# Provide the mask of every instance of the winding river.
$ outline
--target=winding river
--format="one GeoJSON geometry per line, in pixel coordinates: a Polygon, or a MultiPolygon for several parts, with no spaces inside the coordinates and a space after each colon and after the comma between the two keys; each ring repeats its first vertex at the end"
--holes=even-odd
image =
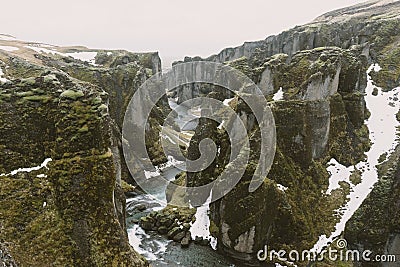
{"type": "MultiPolygon", "coordinates": [[[[152,211],[160,210],[165,206],[156,200],[150,195],[137,192],[133,196],[127,199],[127,224],[129,241],[136,251],[143,255],[153,266],[183,266],[187,267],[200,266],[222,266],[220,267],[236,266],[208,246],[202,246],[192,242],[188,248],[181,248],[180,244],[167,239],[166,237],[154,232],[146,232],[139,226],[138,222],[141,217],[145,216],[152,211]],[[142,212],[136,208],[141,206],[146,208],[142,212]]],[[[181,171],[173,167],[169,167],[160,171],[161,175],[170,181],[181,171]]],[[[159,194],[164,194],[161,189],[159,194]]]]}
{"type": "MultiPolygon", "coordinates": [[[[139,192],[133,192],[132,197],[127,199],[127,224],[129,241],[133,248],[142,255],[150,262],[152,266],[166,266],[170,267],[179,266],[189,267],[200,266],[215,266],[222,267],[235,266],[234,264],[215,251],[209,246],[203,246],[192,242],[188,248],[181,248],[180,244],[167,239],[167,237],[151,231],[145,232],[138,223],[141,217],[145,216],[150,212],[159,210],[164,208],[165,204],[156,199],[150,195],[139,192]]],[[[181,106],[177,109],[178,106],[174,100],[169,100],[170,107],[178,113],[175,121],[181,130],[180,132],[190,136],[190,132],[196,128],[198,121],[199,114],[198,110],[185,108],[181,106]]],[[[153,173],[145,173],[149,177],[156,177],[160,175],[169,181],[174,180],[176,175],[182,171],[174,166],[180,162],[170,157],[169,162],[159,167],[157,171],[153,173]]],[[[158,199],[165,199],[165,187],[155,188],[158,199]]],[[[162,136],[173,142],[178,141],[176,136],[170,135],[168,136],[162,136]]],[[[188,145],[188,140],[179,140],[188,145]]],[[[208,218],[204,211],[202,215],[208,218]]]]}

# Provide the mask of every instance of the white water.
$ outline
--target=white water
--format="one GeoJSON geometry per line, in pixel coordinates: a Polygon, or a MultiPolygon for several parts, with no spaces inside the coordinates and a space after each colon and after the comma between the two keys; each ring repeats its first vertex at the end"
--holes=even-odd
{"type": "MultiPolygon", "coordinates": [[[[370,139],[372,142],[372,147],[366,154],[366,161],[361,162],[355,166],[346,167],[340,164],[334,159],[331,160],[331,165],[327,169],[332,175],[327,193],[329,194],[332,190],[338,188],[339,181],[345,181],[350,184],[351,192],[348,197],[350,199],[347,204],[335,212],[344,213],[335,227],[335,230],[329,237],[322,235],[311,251],[319,252],[329,244],[344,231],[346,223],[352,216],[372,190],[374,185],[378,180],[377,166],[379,158],[383,153],[387,153],[387,159],[399,142],[396,127],[400,125],[396,118],[396,115],[400,108],[400,102],[393,99],[399,97],[400,87],[388,92],[384,92],[378,87],[379,92],[377,96],[372,95],[373,89],[375,88],[370,77],[368,75],[368,82],[365,99],[367,107],[371,114],[370,118],[365,122],[370,132],[370,139]],[[362,182],[357,185],[353,185],[350,181],[350,176],[356,167],[361,172],[362,182]]],[[[373,65],[368,70],[368,74],[371,70],[380,71],[379,65],[373,65]]]]}
{"type": "Polygon", "coordinates": [[[146,170],[144,171],[146,179],[149,179],[160,176],[161,174],[159,170],[157,168],[156,171],[146,171],[146,170]]]}
{"type": "Polygon", "coordinates": [[[33,167],[27,168],[20,168],[16,170],[14,170],[8,174],[0,174],[0,178],[2,176],[13,176],[19,173],[24,172],[28,172],[28,173],[32,171],[36,171],[41,169],[44,168],[48,169],[48,166],[47,168],[48,163],[52,161],[51,157],[44,160],[44,161],[41,165],[33,167]]]}
{"type": "Polygon", "coordinates": [[[158,260],[162,260],[159,255],[161,255],[165,253],[167,249],[167,245],[172,241],[168,240],[163,241],[155,240],[151,240],[152,238],[150,235],[146,234],[144,230],[136,223],[132,228],[127,230],[128,234],[129,242],[135,250],[137,252],[143,256],[148,260],[154,261],[158,260]],[[143,240],[146,240],[146,246],[142,245],[144,244],[143,240]]]}
{"type": "Polygon", "coordinates": [[[176,143],[172,138],[167,135],[162,135],[160,131],[160,137],[167,140],[172,144],[177,145],[177,141],[176,143]]]}
{"type": "Polygon", "coordinates": [[[168,161],[155,167],[155,171],[144,171],[145,173],[145,177],[148,179],[150,179],[154,177],[160,176],[163,171],[169,168],[174,167],[180,169],[184,168],[185,162],[176,160],[174,157],[170,156],[168,156],[168,161]]]}
{"type": "Polygon", "coordinates": [[[180,244],[170,241],[164,236],[152,231],[146,233],[137,223],[133,223],[130,218],[138,219],[152,211],[159,210],[161,207],[162,203],[157,202],[154,198],[149,195],[138,195],[127,200],[128,215],[127,224],[129,241],[133,248],[145,257],[154,266],[164,267],[171,266],[215,266],[228,267],[236,266],[232,264],[220,254],[212,252],[211,248],[197,244],[192,242],[189,248],[182,249],[180,244]],[[142,212],[135,210],[135,206],[145,204],[147,209],[142,212]]]}
{"type": "Polygon", "coordinates": [[[222,120],[222,121],[218,127],[216,127],[220,130],[223,129],[225,125],[223,124],[225,124],[225,120],[222,120]]]}
{"type": "Polygon", "coordinates": [[[177,100],[169,99],[168,102],[171,109],[175,111],[178,115],[176,119],[175,120],[176,124],[180,127],[181,132],[192,131],[197,127],[198,123],[198,119],[200,116],[198,107],[190,108],[188,108],[182,105],[178,105],[176,101],[177,100]]]}

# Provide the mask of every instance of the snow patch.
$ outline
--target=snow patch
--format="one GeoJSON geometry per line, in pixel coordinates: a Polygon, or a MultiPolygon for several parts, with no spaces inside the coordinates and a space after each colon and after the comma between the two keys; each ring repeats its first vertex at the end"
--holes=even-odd
{"type": "Polygon", "coordinates": [[[93,65],[97,65],[95,63],[95,58],[97,54],[97,52],[77,52],[73,53],[67,53],[66,55],[74,58],[79,60],[88,62],[93,65]]]}
{"type": "Polygon", "coordinates": [[[225,120],[222,120],[222,121],[218,127],[217,127],[220,131],[224,126],[225,120]]]}
{"type": "Polygon", "coordinates": [[[13,52],[19,50],[19,49],[18,47],[10,46],[0,46],[0,50],[4,50],[9,52],[13,52]]]}
{"type": "Polygon", "coordinates": [[[197,236],[198,237],[202,238],[205,240],[209,240],[210,242],[211,247],[215,250],[217,249],[217,240],[215,237],[211,236],[209,229],[210,225],[210,220],[208,215],[210,210],[209,205],[211,201],[212,197],[212,192],[206,201],[203,205],[197,208],[195,216],[196,220],[191,225],[190,231],[192,239],[195,240],[197,236]]]}
{"type": "Polygon", "coordinates": [[[29,45],[24,47],[32,50],[33,50],[38,53],[44,53],[49,54],[60,55],[66,57],[66,54],[58,52],[58,51],[53,50],[45,48],[41,46],[37,46],[29,45]]]}
{"type": "Polygon", "coordinates": [[[1,67],[0,68],[0,82],[5,83],[9,81],[9,80],[3,77],[4,75],[4,74],[1,67]]]}
{"type": "Polygon", "coordinates": [[[330,173],[329,184],[326,194],[330,195],[333,190],[340,188],[340,182],[346,182],[350,183],[350,177],[352,173],[354,170],[354,166],[347,167],[339,163],[336,159],[332,158],[328,163],[328,166],[327,171],[330,173]]]}
{"type": "Polygon", "coordinates": [[[371,71],[378,72],[382,69],[378,64],[374,64],[371,69],[371,70],[368,71],[370,71],[373,70],[371,71]]]}
{"type": "Polygon", "coordinates": [[[273,99],[275,101],[282,101],[283,99],[284,93],[282,87],[280,87],[280,89],[274,94],[273,99]]]}
{"type": "Polygon", "coordinates": [[[44,160],[44,162],[40,165],[35,167],[27,168],[20,168],[11,172],[8,174],[0,174],[0,176],[13,176],[19,173],[24,172],[28,172],[28,173],[32,171],[36,171],[41,169],[44,168],[48,169],[47,164],[53,160],[50,158],[48,158],[44,160]]]}
{"type": "Polygon", "coordinates": [[[278,191],[279,190],[284,192],[289,189],[287,188],[289,187],[286,187],[280,184],[277,184],[278,191]]]}
{"type": "Polygon", "coordinates": [[[223,102],[224,105],[229,107],[229,103],[233,100],[235,99],[233,98],[229,98],[231,99],[225,99],[223,102]]]}
{"type": "Polygon", "coordinates": [[[10,35],[4,34],[0,34],[0,40],[8,41],[12,41],[16,40],[16,38],[10,35]]]}

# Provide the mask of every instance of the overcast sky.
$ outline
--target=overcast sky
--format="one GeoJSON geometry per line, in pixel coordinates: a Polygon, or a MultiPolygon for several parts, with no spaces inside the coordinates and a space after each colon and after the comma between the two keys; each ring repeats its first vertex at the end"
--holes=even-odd
{"type": "Polygon", "coordinates": [[[365,0],[337,0],[333,1],[307,0],[300,1],[294,0],[249,0],[245,1],[223,0],[204,0],[200,1],[184,0],[116,0],[112,1],[102,0],[95,1],[83,0],[56,1],[44,0],[27,1],[23,0],[10,0],[1,3],[0,22],[0,33],[7,33],[23,40],[36,41],[59,45],[83,45],[92,48],[123,49],[134,51],[159,51],[165,65],[170,63],[174,59],[182,59],[185,55],[193,56],[197,55],[206,56],[217,53],[224,48],[241,45],[244,41],[260,40],[289,28],[309,22],[323,13],[339,8],[363,2],[365,0]]]}

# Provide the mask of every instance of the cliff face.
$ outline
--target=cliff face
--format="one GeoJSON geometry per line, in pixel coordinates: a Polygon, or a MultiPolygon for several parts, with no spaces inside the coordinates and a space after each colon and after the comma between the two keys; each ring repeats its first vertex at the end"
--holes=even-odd
{"type": "MultiPolygon", "coordinates": [[[[346,166],[352,166],[363,159],[370,146],[368,129],[364,121],[370,116],[363,99],[367,82],[366,71],[371,62],[377,62],[383,68],[378,72],[372,71],[371,75],[375,84],[387,91],[400,86],[398,45],[400,33],[400,1],[372,1],[367,3],[325,14],[309,24],[297,27],[261,41],[248,43],[236,48],[228,48],[218,54],[205,59],[188,57],[183,61],[207,60],[227,64],[242,71],[256,82],[269,101],[280,89],[284,100],[272,103],[277,131],[277,151],[274,164],[263,185],[253,193],[248,193],[248,185],[257,164],[256,156],[250,159],[250,163],[242,180],[228,195],[211,205],[211,231],[218,240],[218,247],[220,251],[247,264],[259,265],[255,253],[265,245],[272,249],[300,250],[311,249],[318,239],[319,235],[331,233],[337,221],[334,210],[345,204],[349,189],[346,183],[341,183],[341,188],[330,195],[326,194],[329,176],[325,166],[331,158],[346,166]]],[[[380,181],[346,228],[346,235],[351,246],[361,248],[372,248],[376,253],[387,252],[398,255],[398,174],[398,156],[396,152],[389,162],[378,167],[380,181]],[[373,207],[377,207],[381,213],[376,220],[371,220],[373,207]],[[390,224],[384,227],[388,209],[394,209],[390,214],[390,224]],[[383,198],[384,204],[377,204],[383,198]]],[[[217,167],[229,162],[229,151],[226,147],[230,140],[211,123],[202,121],[192,140],[208,137],[215,139],[222,158],[201,173],[186,176],[189,184],[205,184],[216,178],[221,170],[217,167]]],[[[215,88],[190,86],[176,89],[178,98],[184,100],[193,96],[204,95],[214,97],[215,88]]],[[[256,155],[259,150],[259,130],[253,125],[248,128],[252,154],[256,155]]],[[[247,121],[252,121],[251,111],[237,99],[231,106],[247,121]]],[[[189,146],[189,152],[196,149],[189,146]]]]}
{"type": "MultiPolygon", "coordinates": [[[[347,49],[354,45],[361,45],[363,48],[362,54],[379,63],[382,69],[374,80],[381,87],[389,89],[399,86],[400,80],[400,73],[398,65],[398,57],[399,53],[398,49],[399,39],[394,37],[400,34],[399,19],[400,5],[400,1],[379,1],[375,0],[362,4],[330,12],[319,17],[310,23],[287,30],[276,36],[270,36],[264,40],[253,42],[246,42],[241,46],[222,50],[219,54],[210,56],[204,60],[218,62],[222,63],[235,60],[244,57],[251,61],[251,65],[259,65],[263,63],[270,57],[279,54],[286,54],[290,58],[299,51],[308,50],[319,47],[337,47],[347,49]]],[[[202,60],[200,57],[193,58],[188,57],[183,61],[202,60]]]]}
{"type": "MultiPolygon", "coordinates": [[[[125,200],[121,187],[123,181],[132,181],[121,151],[121,128],[126,107],[137,87],[162,68],[156,53],[138,54],[122,51],[101,51],[78,47],[60,47],[15,41],[0,41],[0,46],[12,48],[0,51],[0,262],[7,265],[36,266],[147,266],[146,261],[129,247],[125,231],[125,200]]],[[[382,70],[370,72],[375,84],[388,91],[400,85],[400,1],[371,1],[366,3],[328,13],[303,26],[299,26],[261,41],[248,43],[236,48],[229,48],[206,59],[185,57],[185,61],[206,60],[227,64],[243,72],[257,84],[271,104],[277,131],[277,149],[273,166],[263,183],[255,192],[249,194],[248,187],[256,167],[260,150],[260,131],[250,108],[236,96],[229,104],[245,123],[252,151],[244,177],[226,196],[210,205],[210,231],[218,241],[218,250],[244,264],[259,265],[255,254],[267,244],[271,250],[311,249],[321,234],[329,235],[340,217],[334,211],[346,204],[350,189],[349,183],[343,182],[328,195],[329,175],[326,166],[333,159],[344,166],[351,166],[362,160],[371,144],[365,121],[369,115],[364,98],[367,81],[366,71],[369,64],[378,62],[382,70]],[[280,93],[282,101],[274,101],[280,93]]],[[[378,165],[379,180],[374,189],[347,225],[345,235],[351,247],[372,250],[376,253],[399,254],[399,146],[388,160],[378,165]]],[[[181,174],[175,183],[199,186],[214,180],[229,161],[230,147],[228,135],[214,122],[201,118],[187,151],[188,157],[195,160],[199,156],[198,143],[207,136],[214,140],[218,149],[218,159],[202,172],[181,174]]],[[[164,116],[170,110],[165,97],[153,110],[151,117],[144,127],[148,130],[146,144],[153,163],[158,164],[166,161],[158,138],[164,116]]],[[[211,86],[188,84],[168,93],[180,102],[202,95],[222,100],[234,97],[229,92],[211,86]]],[[[181,237],[189,243],[188,231],[194,210],[176,210],[169,207],[158,216],[160,220],[183,217],[186,224],[181,237]]],[[[156,229],[156,218],[146,218],[141,221],[149,229],[156,229]]],[[[376,266],[361,262],[359,266],[376,266]]],[[[328,266],[338,266],[333,263],[323,262],[328,266]]],[[[173,198],[173,191],[167,197],[173,198]]]]}
{"type": "Polygon", "coordinates": [[[3,41],[5,45],[18,48],[11,52],[0,52],[1,81],[0,86],[0,162],[1,186],[0,209],[0,237],[2,244],[19,266],[147,266],[147,262],[129,246],[125,230],[125,199],[121,187],[121,178],[128,178],[121,159],[119,130],[127,102],[141,82],[160,69],[160,61],[157,54],[135,54],[122,51],[88,51],[84,48],[64,48],[12,41],[3,41]],[[81,53],[97,57],[91,63],[71,57],[81,53]]]}
{"type": "MultiPolygon", "coordinates": [[[[252,67],[247,59],[243,58],[226,63],[240,70],[257,81],[267,68],[272,70],[268,79],[283,89],[283,100],[271,103],[277,131],[277,150],[273,166],[261,187],[251,194],[248,189],[260,155],[260,131],[251,110],[242,100],[236,98],[230,102],[231,106],[245,123],[250,141],[251,153],[246,171],[240,183],[222,199],[210,205],[212,232],[218,240],[218,247],[220,251],[233,258],[249,265],[259,265],[255,254],[267,245],[272,249],[295,249],[302,250],[311,249],[321,233],[330,234],[337,221],[332,212],[346,202],[346,185],[331,195],[327,195],[329,174],[324,167],[329,159],[335,158],[345,165],[353,165],[364,158],[364,153],[369,147],[368,131],[363,123],[368,114],[363,97],[363,87],[366,83],[366,58],[362,54],[362,47],[355,47],[349,50],[337,48],[320,48],[299,52],[289,60],[287,55],[278,55],[269,59],[260,67],[252,67]],[[325,203],[320,206],[315,203],[325,203]]],[[[217,129],[218,123],[205,120],[201,120],[188,150],[188,155],[195,159],[199,141],[207,137],[214,140],[219,150],[219,158],[205,170],[199,173],[187,173],[187,182],[191,187],[206,184],[217,178],[230,159],[229,139],[224,130],[217,129]]],[[[208,93],[208,97],[224,100],[226,93],[220,88],[214,88],[213,92],[208,93]]],[[[197,93],[207,92],[209,88],[205,87],[197,93]]],[[[265,94],[268,99],[272,101],[272,95],[265,94]]]]}

